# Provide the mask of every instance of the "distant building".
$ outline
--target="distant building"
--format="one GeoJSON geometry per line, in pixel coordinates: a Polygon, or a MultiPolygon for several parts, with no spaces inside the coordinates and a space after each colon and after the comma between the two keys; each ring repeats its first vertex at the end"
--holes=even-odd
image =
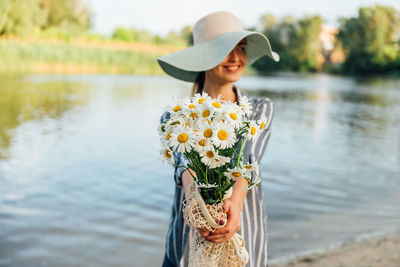
{"type": "Polygon", "coordinates": [[[336,44],[336,36],[339,31],[339,29],[329,25],[323,25],[321,31],[319,35],[319,39],[321,46],[321,54],[318,60],[323,69],[323,65],[331,64],[335,65],[340,64],[344,62],[345,56],[343,51],[340,45],[336,44]]]}

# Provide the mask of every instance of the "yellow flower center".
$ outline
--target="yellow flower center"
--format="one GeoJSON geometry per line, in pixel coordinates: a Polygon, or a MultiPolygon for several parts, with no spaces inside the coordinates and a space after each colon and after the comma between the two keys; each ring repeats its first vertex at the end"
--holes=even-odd
{"type": "Polygon", "coordinates": [[[221,104],[218,102],[213,102],[212,105],[217,108],[221,108],[221,104]]]}
{"type": "Polygon", "coordinates": [[[261,131],[265,126],[266,125],[265,122],[262,122],[260,126],[261,131]]]}
{"type": "Polygon", "coordinates": [[[189,104],[188,107],[192,109],[193,108],[195,108],[195,105],[191,104],[189,104]]]}
{"type": "Polygon", "coordinates": [[[174,112],[176,112],[180,110],[181,110],[181,106],[175,106],[173,109],[174,112]]]}
{"type": "Polygon", "coordinates": [[[240,177],[241,175],[241,173],[239,172],[232,172],[232,176],[236,177],[240,177]]]}
{"type": "Polygon", "coordinates": [[[211,151],[207,151],[206,156],[209,158],[213,158],[214,157],[214,153],[211,151]]]}
{"type": "Polygon", "coordinates": [[[165,150],[165,155],[167,158],[171,158],[172,157],[171,152],[170,150],[165,150]]]}
{"type": "Polygon", "coordinates": [[[218,133],[218,138],[221,140],[226,140],[228,137],[228,133],[224,130],[220,130],[218,133]]]}
{"type": "Polygon", "coordinates": [[[233,120],[237,120],[237,115],[234,113],[230,113],[229,115],[233,120]]]}
{"type": "Polygon", "coordinates": [[[202,104],[205,100],[206,99],[200,98],[198,101],[199,104],[202,104]]]}
{"type": "Polygon", "coordinates": [[[197,118],[198,118],[198,114],[194,112],[193,111],[190,115],[190,117],[194,119],[197,118]]]}
{"type": "Polygon", "coordinates": [[[204,110],[202,113],[202,117],[205,118],[205,117],[209,117],[210,113],[210,111],[208,110],[204,110]]]}
{"type": "Polygon", "coordinates": [[[178,141],[181,143],[186,143],[188,139],[188,138],[187,134],[183,133],[181,133],[178,137],[178,141]]]}
{"type": "Polygon", "coordinates": [[[169,132],[166,136],[166,140],[169,140],[171,136],[171,132],[169,132]]]}
{"type": "Polygon", "coordinates": [[[206,129],[203,134],[204,134],[204,135],[206,138],[210,138],[212,136],[213,132],[211,129],[206,129]]]}
{"type": "Polygon", "coordinates": [[[204,147],[206,144],[206,140],[205,139],[201,139],[201,141],[200,139],[198,143],[199,145],[204,147]]]}
{"type": "Polygon", "coordinates": [[[253,125],[251,128],[251,135],[255,135],[256,131],[256,129],[253,125]]]}
{"type": "Polygon", "coordinates": [[[246,165],[245,168],[248,169],[252,169],[252,165],[246,165]]]}

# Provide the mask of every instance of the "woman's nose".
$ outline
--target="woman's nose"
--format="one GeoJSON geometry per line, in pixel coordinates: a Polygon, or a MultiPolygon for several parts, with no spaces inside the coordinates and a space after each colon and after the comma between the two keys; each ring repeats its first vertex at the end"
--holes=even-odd
{"type": "Polygon", "coordinates": [[[231,51],[229,57],[229,61],[235,62],[239,60],[239,57],[235,49],[231,51]]]}

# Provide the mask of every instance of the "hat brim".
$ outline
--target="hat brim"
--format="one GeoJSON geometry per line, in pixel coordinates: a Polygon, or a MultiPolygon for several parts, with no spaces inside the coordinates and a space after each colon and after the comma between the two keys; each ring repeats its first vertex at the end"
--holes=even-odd
{"type": "Polygon", "coordinates": [[[267,55],[275,61],[278,62],[280,58],[276,52],[272,51],[270,43],[266,36],[261,33],[252,31],[234,31],[221,34],[213,39],[164,56],[157,59],[158,62],[163,70],[168,74],[183,81],[194,82],[199,72],[211,69],[218,65],[232,50],[244,37],[247,41],[247,65],[250,65],[263,56],[267,55]]]}

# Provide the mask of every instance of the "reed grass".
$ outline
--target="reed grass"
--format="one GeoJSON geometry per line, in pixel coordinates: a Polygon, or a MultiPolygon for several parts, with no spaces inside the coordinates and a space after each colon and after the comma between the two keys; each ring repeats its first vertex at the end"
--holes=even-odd
{"type": "Polygon", "coordinates": [[[73,43],[54,41],[37,41],[6,39],[0,40],[0,72],[8,73],[95,73],[138,74],[161,74],[162,70],[157,63],[156,59],[160,56],[164,55],[169,50],[162,46],[158,49],[156,45],[150,46],[130,45],[122,46],[118,43],[113,44],[107,43],[73,43]]]}

